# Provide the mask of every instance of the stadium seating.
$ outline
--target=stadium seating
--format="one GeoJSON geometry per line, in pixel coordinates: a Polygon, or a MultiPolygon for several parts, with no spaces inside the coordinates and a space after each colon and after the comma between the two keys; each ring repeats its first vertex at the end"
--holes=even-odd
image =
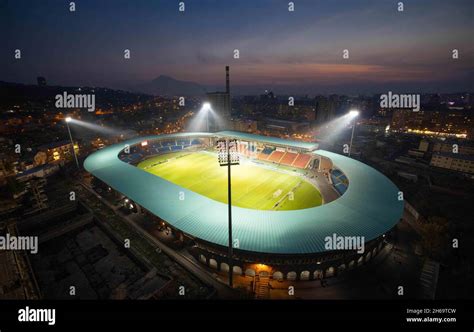
{"type": "Polygon", "coordinates": [[[311,159],[311,156],[306,154],[298,154],[298,155],[292,164],[293,167],[302,168],[302,169],[306,168],[308,164],[311,159]]]}
{"type": "Polygon", "coordinates": [[[162,141],[161,144],[163,146],[169,146],[176,145],[176,141],[172,140],[174,141],[162,141]]]}
{"type": "Polygon", "coordinates": [[[341,195],[347,190],[348,186],[348,180],[344,173],[343,174],[340,170],[334,169],[331,172],[331,179],[333,183],[333,185],[337,192],[341,195]]]}
{"type": "Polygon", "coordinates": [[[343,195],[347,189],[347,185],[346,187],[345,185],[341,183],[338,183],[334,185],[335,189],[337,190],[340,195],[343,195]]]}
{"type": "Polygon", "coordinates": [[[285,153],[286,152],[278,151],[273,151],[270,156],[269,156],[267,160],[272,162],[279,163],[285,153]]]}
{"type": "Polygon", "coordinates": [[[266,147],[258,154],[258,159],[263,160],[267,160],[268,158],[275,149],[276,148],[266,147]]]}
{"type": "Polygon", "coordinates": [[[177,145],[185,146],[189,146],[190,144],[190,140],[188,139],[181,139],[177,140],[177,145]]]}
{"type": "Polygon", "coordinates": [[[333,176],[338,178],[339,177],[343,175],[344,175],[340,170],[334,169],[331,171],[331,175],[333,175],[333,176]]]}
{"type": "Polygon", "coordinates": [[[123,153],[125,154],[120,155],[120,159],[125,162],[130,163],[136,163],[140,161],[145,156],[141,153],[137,153],[127,154],[123,153]]]}
{"type": "Polygon", "coordinates": [[[179,151],[192,146],[193,145],[199,145],[203,142],[199,139],[183,139],[181,138],[176,140],[160,141],[149,141],[147,147],[142,147],[138,145],[131,147],[131,154],[121,153],[119,157],[123,161],[129,163],[137,163],[143,159],[146,156],[177,151],[179,151]]]}
{"type": "Polygon", "coordinates": [[[282,159],[281,158],[280,163],[286,165],[291,166],[294,161],[298,155],[297,153],[290,152],[286,152],[282,159]]]}
{"type": "Polygon", "coordinates": [[[239,144],[239,152],[241,155],[248,156],[249,154],[248,148],[247,145],[241,144],[239,144]]]}

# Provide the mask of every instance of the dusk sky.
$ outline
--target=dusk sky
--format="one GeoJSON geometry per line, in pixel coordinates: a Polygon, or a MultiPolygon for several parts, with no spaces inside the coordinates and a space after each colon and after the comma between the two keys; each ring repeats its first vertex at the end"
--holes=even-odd
{"type": "Polygon", "coordinates": [[[178,1],[100,1],[76,0],[76,13],[69,12],[68,1],[49,0],[37,1],[0,1],[0,22],[2,41],[0,52],[0,81],[35,83],[37,76],[46,76],[49,85],[81,85],[115,87],[127,87],[151,80],[160,75],[167,75],[180,80],[192,81],[211,87],[222,87],[224,82],[224,65],[231,65],[231,82],[235,92],[257,93],[266,88],[283,93],[366,93],[392,90],[443,92],[473,90],[474,62],[474,27],[473,12],[474,2],[470,0],[405,1],[405,12],[397,12],[397,1],[386,0],[362,1],[307,1],[295,0],[295,13],[288,12],[288,1],[220,1],[184,0],[187,10],[183,13],[178,12],[178,1]],[[14,60],[14,49],[22,49],[22,60],[14,60]],[[131,49],[131,59],[124,60],[123,49],[131,49]],[[452,49],[459,49],[459,60],[451,59],[452,49]],[[342,49],[349,49],[350,59],[342,59],[342,49]],[[233,49],[240,49],[240,59],[233,59],[233,49]]]}

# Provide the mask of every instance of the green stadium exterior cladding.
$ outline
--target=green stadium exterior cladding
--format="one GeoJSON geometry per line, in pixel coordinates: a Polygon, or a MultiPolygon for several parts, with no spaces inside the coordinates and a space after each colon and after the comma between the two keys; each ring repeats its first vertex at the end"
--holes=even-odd
{"type": "Polygon", "coordinates": [[[299,149],[331,159],[334,165],[346,174],[349,181],[348,189],[341,197],[324,205],[307,209],[284,211],[266,211],[233,207],[233,238],[238,240],[240,250],[256,253],[295,255],[318,253],[325,252],[325,238],[334,234],[341,236],[363,236],[366,242],[377,238],[390,230],[399,222],[403,212],[404,204],[403,200],[399,200],[399,189],[386,177],[374,169],[356,160],[334,153],[322,150],[316,150],[317,144],[307,143],[229,131],[213,133],[182,133],[136,138],[106,147],[90,155],[84,162],[84,168],[93,175],[117,191],[128,197],[150,212],[166,221],[173,227],[194,238],[225,247],[227,246],[227,205],[196,193],[140,169],[119,159],[118,155],[127,146],[132,146],[143,141],[188,137],[215,138],[231,137],[249,141],[256,141],[299,149]],[[185,200],[179,199],[184,192],[185,200]]]}

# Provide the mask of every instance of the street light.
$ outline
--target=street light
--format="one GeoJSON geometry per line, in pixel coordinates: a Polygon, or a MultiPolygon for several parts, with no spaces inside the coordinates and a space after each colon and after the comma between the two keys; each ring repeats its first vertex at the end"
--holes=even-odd
{"type": "Polygon", "coordinates": [[[80,168],[77,156],[75,151],[74,144],[72,136],[69,125],[69,121],[70,123],[72,120],[72,118],[68,116],[68,117],[65,118],[65,120],[67,127],[69,136],[71,143],[73,153],[78,170],[80,170],[80,168]]]}
{"type": "Polygon", "coordinates": [[[349,150],[348,154],[349,158],[351,155],[351,151],[353,142],[354,132],[356,124],[356,119],[359,114],[359,111],[357,110],[350,110],[349,112],[349,116],[353,117],[353,122],[351,138],[349,150]]]}
{"type": "Polygon", "coordinates": [[[221,166],[227,166],[228,170],[228,254],[229,276],[229,285],[232,289],[233,285],[233,260],[232,258],[233,254],[232,231],[232,215],[231,192],[231,165],[239,165],[239,157],[237,149],[237,139],[224,140],[226,139],[221,139],[217,141],[218,161],[221,166]]]}

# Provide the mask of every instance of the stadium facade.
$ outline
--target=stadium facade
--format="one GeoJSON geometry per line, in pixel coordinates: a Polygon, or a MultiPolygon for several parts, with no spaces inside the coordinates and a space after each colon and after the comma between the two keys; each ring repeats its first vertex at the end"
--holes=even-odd
{"type": "Polygon", "coordinates": [[[262,210],[233,207],[234,273],[251,276],[256,274],[267,275],[275,279],[310,280],[333,276],[366,263],[379,253],[383,246],[384,238],[401,219],[404,206],[397,187],[386,177],[374,169],[356,160],[334,153],[318,149],[317,144],[230,131],[213,133],[182,133],[136,138],[104,148],[90,155],[84,162],[85,169],[119,194],[134,202],[140,213],[145,213],[157,221],[166,225],[197,260],[212,269],[228,272],[227,255],[227,205],[194,192],[136,167],[139,162],[151,156],[186,150],[191,152],[214,148],[217,139],[228,138],[237,139],[241,156],[258,164],[274,165],[296,170],[308,179],[318,179],[324,202],[321,206],[296,210],[262,210]],[[346,248],[327,248],[327,238],[333,236],[364,239],[364,252],[346,248]]]}

